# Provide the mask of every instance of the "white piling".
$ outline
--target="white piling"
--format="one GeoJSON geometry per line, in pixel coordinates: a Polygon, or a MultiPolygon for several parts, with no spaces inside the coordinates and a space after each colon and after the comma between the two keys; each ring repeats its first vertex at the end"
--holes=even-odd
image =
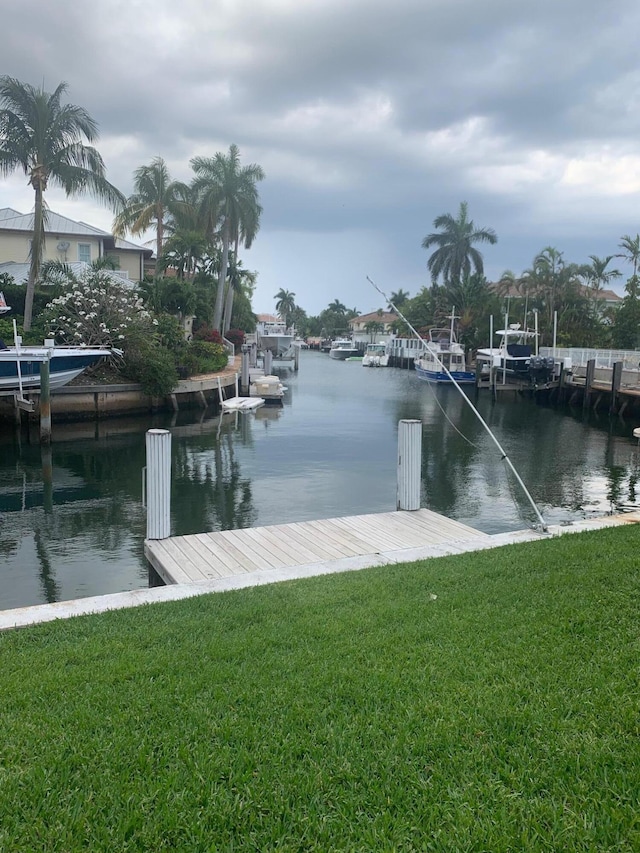
{"type": "Polygon", "coordinates": [[[272,371],[273,354],[271,350],[266,350],[264,354],[264,375],[271,375],[272,371]]]}
{"type": "Polygon", "coordinates": [[[146,451],[147,469],[146,473],[147,539],[164,539],[170,536],[171,445],[171,434],[168,430],[156,429],[149,429],[146,434],[146,451]]]}
{"type": "Polygon", "coordinates": [[[407,420],[399,420],[398,437],[397,503],[397,509],[412,511],[420,509],[421,487],[421,466],[422,424],[420,420],[407,420]]]}

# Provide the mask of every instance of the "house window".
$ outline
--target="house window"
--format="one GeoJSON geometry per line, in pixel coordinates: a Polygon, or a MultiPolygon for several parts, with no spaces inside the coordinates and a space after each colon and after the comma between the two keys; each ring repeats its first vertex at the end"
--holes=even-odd
{"type": "Polygon", "coordinates": [[[78,243],[78,260],[85,263],[90,264],[91,262],[91,244],[78,243]]]}

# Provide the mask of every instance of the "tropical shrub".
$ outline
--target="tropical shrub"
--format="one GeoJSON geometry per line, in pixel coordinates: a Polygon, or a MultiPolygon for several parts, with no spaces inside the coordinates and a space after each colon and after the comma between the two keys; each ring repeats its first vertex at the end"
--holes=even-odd
{"type": "Polygon", "coordinates": [[[223,339],[220,333],[217,329],[213,329],[205,324],[198,327],[194,332],[193,338],[196,340],[204,341],[221,345],[223,344],[223,339]]]}
{"type": "Polygon", "coordinates": [[[245,340],[245,332],[240,329],[229,329],[225,334],[225,338],[234,345],[234,349],[236,353],[239,351],[240,347],[244,344],[245,340]]]}
{"type": "Polygon", "coordinates": [[[206,373],[211,373],[219,371],[225,367],[227,363],[227,353],[223,346],[220,344],[202,340],[193,340],[188,345],[182,360],[182,364],[186,370],[188,376],[206,373]]]}
{"type": "Polygon", "coordinates": [[[152,396],[164,396],[170,393],[177,383],[179,379],[174,354],[153,338],[138,335],[128,340],[122,361],[121,370],[124,375],[142,386],[143,392],[152,396]]]}
{"type": "Polygon", "coordinates": [[[48,303],[43,316],[58,341],[72,344],[103,345],[124,348],[128,337],[141,333],[151,334],[157,322],[145,308],[141,299],[125,280],[121,281],[101,270],[90,270],[78,277],[70,277],[68,290],[48,303]]]}

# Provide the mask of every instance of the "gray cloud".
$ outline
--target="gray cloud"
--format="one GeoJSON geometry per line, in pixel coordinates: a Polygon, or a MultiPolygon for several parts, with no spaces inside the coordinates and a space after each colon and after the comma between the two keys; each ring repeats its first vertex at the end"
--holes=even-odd
{"type": "MultiPolygon", "coordinates": [[[[395,0],[233,0],[128,0],[95,0],[91,8],[66,0],[50,4],[24,0],[2,10],[9,35],[3,46],[3,72],[49,88],[66,79],[71,102],[83,104],[101,124],[100,144],[112,181],[129,193],[133,170],[159,153],[169,162],[174,178],[189,179],[189,158],[239,145],[244,162],[260,162],[268,176],[260,188],[264,214],[259,237],[245,262],[260,272],[255,308],[271,311],[274,294],[281,286],[294,291],[303,308],[314,314],[336,297],[367,311],[380,300],[366,283],[366,275],[415,292],[426,280],[426,254],[419,245],[438,213],[454,211],[466,199],[475,222],[495,228],[500,243],[485,250],[486,273],[496,278],[505,267],[520,272],[544,245],[556,245],[571,261],[614,252],[621,234],[638,232],[637,196],[640,189],[640,70],[636,46],[640,9],[633,0],[542,0],[532,5],[507,0],[395,0]]],[[[69,201],[50,193],[50,206],[107,228],[111,217],[89,200],[69,201]]],[[[0,181],[0,206],[28,204],[22,180],[0,181]]]]}

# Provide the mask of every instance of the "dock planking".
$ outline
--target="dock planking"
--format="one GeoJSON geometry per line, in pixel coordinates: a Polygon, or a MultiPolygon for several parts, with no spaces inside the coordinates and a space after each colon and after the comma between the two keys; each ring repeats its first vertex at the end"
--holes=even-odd
{"type": "Polygon", "coordinates": [[[371,559],[372,565],[380,562],[381,555],[388,561],[401,561],[403,553],[430,546],[455,546],[456,542],[488,541],[490,537],[470,527],[426,509],[414,511],[399,511],[195,534],[145,541],[145,555],[163,580],[169,584],[194,583],[250,573],[307,566],[321,563],[371,559]]]}

